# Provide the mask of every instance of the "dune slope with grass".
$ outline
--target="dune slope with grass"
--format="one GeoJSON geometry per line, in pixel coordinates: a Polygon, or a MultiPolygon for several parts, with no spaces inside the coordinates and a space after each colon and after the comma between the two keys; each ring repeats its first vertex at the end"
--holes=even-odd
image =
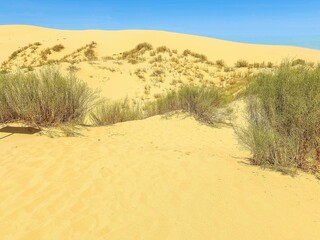
{"type": "Polygon", "coordinates": [[[246,44],[226,41],[210,38],[169,32],[140,30],[110,31],[89,30],[83,31],[72,31],[51,29],[29,26],[5,25],[0,27],[0,71],[3,72],[20,70],[25,71],[33,71],[48,65],[58,65],[62,71],[75,73],[78,77],[86,81],[91,88],[99,89],[102,96],[114,99],[121,99],[127,96],[137,101],[148,100],[170,88],[175,88],[183,83],[210,84],[225,86],[235,85],[245,77],[259,71],[270,69],[280,64],[283,59],[299,59],[298,63],[317,64],[320,59],[320,51],[296,47],[246,44]]]}
{"type": "Polygon", "coordinates": [[[0,26],[0,55],[1,73],[10,73],[0,77],[0,140],[0,239],[11,240],[109,239],[114,240],[138,239],[199,240],[259,239],[264,240],[320,240],[320,183],[316,176],[297,170],[297,175],[293,176],[275,170],[251,165],[252,154],[241,145],[234,129],[230,124],[220,124],[220,118],[231,117],[234,124],[245,125],[243,100],[230,103],[231,98],[244,84],[247,77],[259,72],[272,73],[284,58],[297,58],[294,68],[298,65],[313,67],[320,60],[320,51],[286,46],[268,46],[236,43],[202,37],[158,31],[72,31],[48,29],[29,26],[0,26]],[[43,124],[42,131],[21,127],[26,126],[13,120],[31,124],[43,124]],[[74,125],[74,119],[79,123],[89,114],[95,125],[74,125]],[[57,65],[52,69],[48,67],[42,76],[37,71],[49,65],[57,65]],[[235,110],[230,116],[229,108],[221,110],[226,104],[235,110]],[[55,68],[72,74],[66,77],[55,68]],[[54,91],[53,80],[61,87],[54,91]],[[143,106],[148,115],[141,115],[143,106]],[[187,114],[178,110],[184,110],[194,115],[187,114]],[[102,97],[109,98],[104,103],[102,97]]]}
{"type": "Polygon", "coordinates": [[[305,49],[297,47],[260,45],[239,43],[209,38],[162,31],[142,30],[109,31],[95,30],[74,31],[50,29],[30,26],[12,25],[0,26],[1,44],[0,48],[1,50],[0,61],[2,61],[17,48],[35,42],[39,42],[49,46],[58,42],[64,45],[68,49],[73,50],[91,41],[96,41],[99,45],[99,54],[104,54],[109,55],[125,51],[142,42],[148,42],[156,46],[166,45],[166,46],[180,50],[190,49],[197,52],[206,54],[209,58],[216,59],[225,59],[227,62],[232,63],[240,59],[244,59],[250,61],[280,61],[284,58],[300,58],[312,61],[319,61],[320,57],[320,50],[305,49]]]}

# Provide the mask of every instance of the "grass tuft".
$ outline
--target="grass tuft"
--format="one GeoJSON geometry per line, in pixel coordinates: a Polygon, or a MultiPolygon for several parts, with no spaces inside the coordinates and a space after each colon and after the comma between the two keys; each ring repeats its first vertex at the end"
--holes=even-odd
{"type": "Polygon", "coordinates": [[[64,76],[59,72],[57,68],[52,67],[48,67],[38,72],[32,72],[24,74],[20,72],[12,74],[8,74],[0,75],[0,122],[5,122],[22,121],[28,124],[43,126],[53,125],[61,123],[81,121],[92,105],[95,98],[95,93],[87,87],[87,85],[79,80],[73,75],[64,76]]]}
{"type": "Polygon", "coordinates": [[[125,122],[126,121],[142,119],[143,117],[142,111],[140,110],[139,106],[132,106],[127,98],[126,100],[114,101],[115,102],[107,101],[102,101],[98,104],[97,105],[90,114],[90,117],[94,125],[99,126],[109,125],[121,122],[125,122]]]}
{"type": "Polygon", "coordinates": [[[161,96],[158,96],[155,101],[149,103],[145,106],[147,115],[150,116],[168,113],[174,111],[181,110],[186,111],[192,114],[199,120],[208,124],[212,124],[223,121],[226,112],[218,111],[218,109],[224,108],[229,100],[222,90],[212,86],[211,87],[191,85],[183,85],[177,90],[173,90],[169,91],[161,96]]]}

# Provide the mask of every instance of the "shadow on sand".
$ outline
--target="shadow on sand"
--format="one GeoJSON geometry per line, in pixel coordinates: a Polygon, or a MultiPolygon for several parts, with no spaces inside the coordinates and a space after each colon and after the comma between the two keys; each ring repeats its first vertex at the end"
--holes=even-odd
{"type": "Polygon", "coordinates": [[[0,133],[7,133],[9,134],[3,137],[0,137],[0,139],[3,139],[10,136],[14,134],[29,134],[31,135],[40,132],[41,130],[36,128],[30,127],[13,127],[7,126],[0,129],[0,133]]]}

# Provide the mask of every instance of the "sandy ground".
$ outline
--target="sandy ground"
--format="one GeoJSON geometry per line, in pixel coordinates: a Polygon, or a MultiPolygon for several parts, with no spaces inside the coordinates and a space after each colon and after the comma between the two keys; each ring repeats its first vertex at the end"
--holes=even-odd
{"type": "Polygon", "coordinates": [[[50,138],[46,136],[14,135],[1,140],[0,171],[0,238],[5,240],[67,239],[170,239],[174,240],[199,239],[248,239],[315,240],[320,238],[320,182],[310,175],[302,174],[294,178],[275,172],[248,165],[249,153],[239,147],[233,129],[229,127],[213,128],[200,124],[191,117],[180,115],[167,119],[157,116],[145,120],[124,123],[109,127],[93,128],[82,131],[83,136],[74,138],[50,138]]]}

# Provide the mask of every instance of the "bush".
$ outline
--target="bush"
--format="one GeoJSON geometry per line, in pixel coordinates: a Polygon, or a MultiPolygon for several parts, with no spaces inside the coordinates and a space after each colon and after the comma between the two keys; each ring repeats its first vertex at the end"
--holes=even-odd
{"type": "Polygon", "coordinates": [[[52,47],[52,49],[53,51],[58,52],[59,52],[65,48],[62,44],[59,44],[52,47]]]}
{"type": "Polygon", "coordinates": [[[91,48],[88,48],[84,53],[85,57],[90,61],[96,60],[97,58],[95,51],[91,48]]]}
{"type": "Polygon", "coordinates": [[[249,64],[248,63],[246,60],[239,60],[235,63],[235,67],[239,68],[248,67],[249,64]]]}
{"type": "Polygon", "coordinates": [[[225,60],[219,59],[221,60],[216,60],[216,64],[218,67],[222,67],[226,66],[225,62],[223,61],[225,60]]]}
{"type": "Polygon", "coordinates": [[[296,167],[305,170],[309,170],[320,163],[320,110],[319,106],[320,100],[320,68],[313,69],[303,66],[294,68],[290,67],[293,63],[285,63],[274,73],[262,73],[254,77],[248,88],[247,109],[248,127],[239,131],[239,134],[242,141],[253,153],[252,163],[259,165],[264,165],[280,167],[296,167]]]}
{"type": "Polygon", "coordinates": [[[37,125],[52,125],[60,123],[79,121],[83,119],[85,115],[92,105],[95,98],[95,93],[88,88],[86,84],[75,78],[74,75],[64,76],[55,68],[49,67],[38,72],[33,72],[24,74],[20,73],[0,75],[0,122],[22,121],[28,124],[37,125]]]}
{"type": "Polygon", "coordinates": [[[296,59],[292,61],[291,64],[293,66],[302,65],[306,65],[306,61],[302,59],[296,59]]]}
{"type": "Polygon", "coordinates": [[[222,90],[215,87],[211,87],[190,85],[185,85],[177,90],[168,91],[167,93],[161,96],[158,96],[157,100],[146,105],[146,112],[148,116],[162,114],[178,110],[183,110],[188,112],[194,115],[199,120],[207,123],[212,124],[216,122],[223,121],[225,113],[217,110],[224,107],[228,100],[226,96],[222,91],[222,90]]]}
{"type": "Polygon", "coordinates": [[[140,110],[139,106],[131,106],[127,98],[124,100],[112,102],[108,101],[103,101],[98,104],[93,110],[90,115],[93,124],[99,126],[115,124],[115,123],[128,121],[142,119],[143,117],[142,111],[140,110]]]}

